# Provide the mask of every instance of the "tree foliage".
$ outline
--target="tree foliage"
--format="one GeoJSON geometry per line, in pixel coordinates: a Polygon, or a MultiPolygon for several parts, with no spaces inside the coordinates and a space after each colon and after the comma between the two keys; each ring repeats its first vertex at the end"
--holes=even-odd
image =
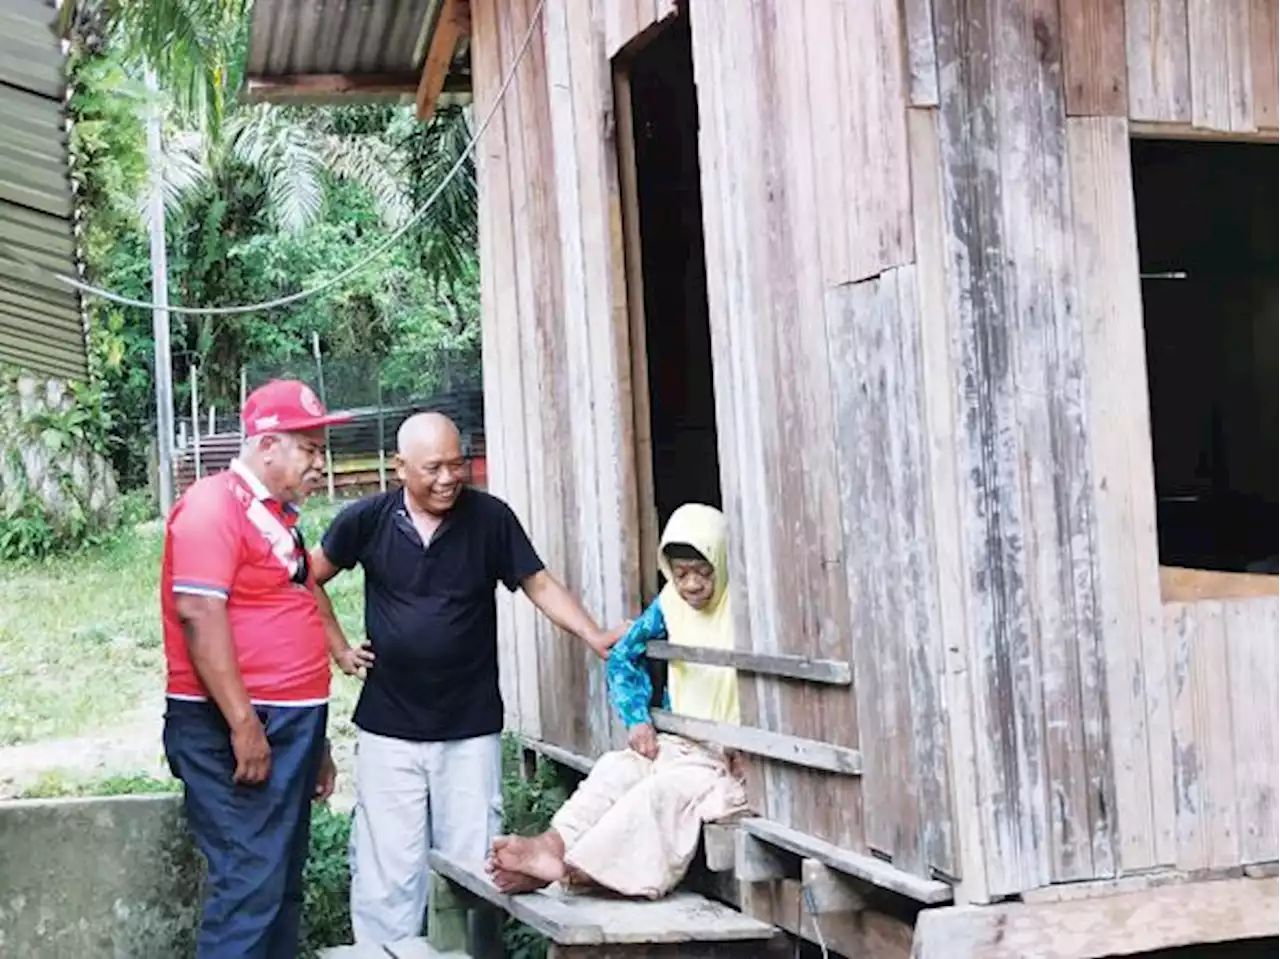
{"type": "MultiPolygon", "coordinates": [[[[461,169],[418,223],[385,255],[329,290],[269,313],[214,317],[171,315],[178,415],[187,409],[187,370],[198,365],[204,401],[234,409],[242,366],[265,371],[307,368],[313,334],[319,334],[327,364],[374,371],[388,393],[424,397],[438,390],[476,384],[480,373],[475,170],[465,151],[471,129],[462,108],[443,108],[428,126],[417,123],[410,108],[398,106],[271,107],[236,102],[249,20],[243,0],[104,0],[75,8],[72,29],[72,166],[85,223],[84,244],[90,281],[133,298],[150,300],[151,279],[146,212],[153,181],[146,150],[145,117],[156,102],[143,81],[148,66],[158,74],[164,117],[164,154],[157,172],[164,189],[170,299],[174,304],[214,306],[259,302],[310,289],[357,263],[391,230],[406,224],[461,161],[461,169]]],[[[154,434],[152,317],[148,312],[90,297],[92,367],[126,441],[113,455],[126,488],[145,482],[147,438],[154,434]]]]}

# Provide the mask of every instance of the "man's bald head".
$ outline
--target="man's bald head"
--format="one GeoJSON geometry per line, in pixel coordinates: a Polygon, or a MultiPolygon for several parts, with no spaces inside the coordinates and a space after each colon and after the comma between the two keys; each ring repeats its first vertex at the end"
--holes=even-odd
{"type": "Polygon", "coordinates": [[[438,516],[444,515],[455,505],[468,476],[469,466],[463,454],[460,432],[451,419],[442,413],[417,413],[404,421],[397,434],[397,473],[413,505],[423,512],[438,516]]]}
{"type": "Polygon", "coordinates": [[[439,455],[446,458],[450,455],[461,455],[461,435],[455,423],[446,415],[436,412],[426,412],[412,415],[403,422],[397,433],[397,450],[401,457],[410,456],[416,458],[425,455],[439,455]]]}

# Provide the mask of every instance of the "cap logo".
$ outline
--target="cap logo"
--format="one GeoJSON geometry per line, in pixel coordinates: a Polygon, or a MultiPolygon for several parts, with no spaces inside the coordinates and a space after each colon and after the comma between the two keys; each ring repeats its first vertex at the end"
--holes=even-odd
{"type": "Polygon", "coordinates": [[[278,415],[273,414],[265,417],[260,417],[255,420],[255,428],[260,431],[274,428],[278,426],[280,421],[278,415]]]}
{"type": "Polygon", "coordinates": [[[302,407],[310,416],[319,417],[323,415],[323,408],[315,394],[308,386],[302,385],[300,392],[300,403],[302,407]]]}

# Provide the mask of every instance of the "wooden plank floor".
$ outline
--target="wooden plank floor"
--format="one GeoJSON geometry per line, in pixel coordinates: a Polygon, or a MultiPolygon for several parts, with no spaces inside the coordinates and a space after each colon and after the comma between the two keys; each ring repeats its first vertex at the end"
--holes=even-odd
{"type": "Polygon", "coordinates": [[[777,933],[775,928],[694,893],[676,892],[656,902],[567,893],[554,888],[530,894],[509,897],[497,891],[479,866],[469,867],[433,851],[430,855],[430,866],[436,873],[475,896],[491,902],[560,945],[655,944],[761,941],[772,939],[777,933]]]}

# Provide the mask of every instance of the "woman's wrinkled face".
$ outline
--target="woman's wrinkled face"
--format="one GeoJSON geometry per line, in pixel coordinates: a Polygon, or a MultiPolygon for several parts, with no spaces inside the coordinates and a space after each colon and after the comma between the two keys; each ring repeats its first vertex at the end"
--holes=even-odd
{"type": "Polygon", "coordinates": [[[702,610],[709,604],[715,593],[715,569],[707,560],[697,559],[674,559],[670,561],[672,580],[681,598],[695,610],[702,610]]]}

